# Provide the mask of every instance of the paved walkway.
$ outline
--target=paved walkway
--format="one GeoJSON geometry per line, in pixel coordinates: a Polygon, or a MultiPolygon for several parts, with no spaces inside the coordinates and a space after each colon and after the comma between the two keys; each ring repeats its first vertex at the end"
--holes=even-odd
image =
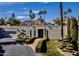
{"type": "MultiPolygon", "coordinates": [[[[37,39],[36,38],[33,44],[28,44],[28,46],[30,46],[33,50],[35,53],[35,48],[37,44],[40,40],[43,40],[40,38],[37,39]]],[[[26,46],[26,45],[25,44],[25,46],[26,46]]]]}

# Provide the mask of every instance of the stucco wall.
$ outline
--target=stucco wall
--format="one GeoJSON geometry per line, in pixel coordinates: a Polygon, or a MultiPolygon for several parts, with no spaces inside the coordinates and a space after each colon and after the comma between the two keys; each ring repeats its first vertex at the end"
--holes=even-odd
{"type": "MultiPolygon", "coordinates": [[[[1,32],[0,37],[2,35],[6,37],[7,39],[7,36],[11,36],[11,38],[16,38],[17,37],[17,33],[17,29],[22,30],[26,30],[26,34],[29,38],[30,36],[30,29],[32,32],[32,37],[34,37],[34,28],[32,27],[22,27],[10,26],[11,27],[7,26],[0,26],[0,34],[1,32]],[[9,31],[13,31],[16,32],[16,33],[9,33],[9,31]]],[[[36,30],[36,37],[38,37],[38,29],[44,29],[42,30],[46,29],[48,31],[48,35],[49,39],[61,39],[61,27],[59,26],[51,26],[51,30],[48,26],[35,26],[36,30]]],[[[64,26],[64,38],[66,34],[66,26],[64,26]]]]}

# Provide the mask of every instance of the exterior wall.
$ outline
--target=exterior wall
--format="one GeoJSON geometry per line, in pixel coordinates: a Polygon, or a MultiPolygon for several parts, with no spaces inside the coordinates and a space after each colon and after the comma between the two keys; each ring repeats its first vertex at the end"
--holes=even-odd
{"type": "Polygon", "coordinates": [[[33,29],[30,27],[21,27],[9,26],[10,27],[6,26],[0,26],[0,32],[1,32],[0,36],[3,36],[5,38],[17,38],[17,32],[18,28],[20,30],[26,30],[26,34],[29,38],[30,36],[30,30],[32,30],[32,35],[33,33],[33,29]],[[15,30],[15,33],[10,33],[13,31],[14,32],[15,30]]]}
{"type": "Polygon", "coordinates": [[[61,28],[57,26],[58,27],[54,27],[54,25],[51,30],[48,30],[48,37],[51,39],[61,39],[61,28]]]}
{"type": "MultiPolygon", "coordinates": [[[[12,37],[10,38],[16,38],[17,36],[17,29],[22,30],[26,30],[26,34],[29,38],[30,36],[30,29],[32,32],[32,37],[34,37],[34,29],[35,28],[26,26],[24,27],[23,25],[23,27],[9,26],[0,26],[0,33],[2,32],[2,34],[1,33],[0,36],[3,35],[5,36],[8,35],[12,37]],[[14,31],[16,33],[10,33],[10,31],[14,31]],[[3,30],[4,31],[2,31],[2,30],[3,30]]],[[[38,37],[38,29],[43,29],[43,34],[45,34],[45,28],[47,32],[48,30],[48,38],[51,39],[61,39],[61,27],[59,26],[53,26],[55,25],[51,26],[51,30],[48,26],[35,26],[36,30],[36,37],[38,37]]],[[[66,26],[64,26],[64,38],[66,34],[67,33],[66,30],[66,26]]]]}
{"type": "MultiPolygon", "coordinates": [[[[62,39],[61,36],[61,26],[52,26],[52,29],[48,29],[48,35],[49,39],[62,39]]],[[[65,25],[63,29],[65,30],[63,32],[64,34],[63,33],[64,39],[67,32],[66,31],[66,27],[65,25]]]]}

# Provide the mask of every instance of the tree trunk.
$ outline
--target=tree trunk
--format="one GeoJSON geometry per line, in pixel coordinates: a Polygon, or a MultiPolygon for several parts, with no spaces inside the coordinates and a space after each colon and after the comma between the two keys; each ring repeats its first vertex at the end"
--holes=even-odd
{"type": "Polygon", "coordinates": [[[67,35],[70,36],[70,20],[71,19],[67,18],[67,35]]]}
{"type": "Polygon", "coordinates": [[[61,24],[61,36],[63,40],[63,11],[62,2],[60,2],[60,12],[61,24]]]}

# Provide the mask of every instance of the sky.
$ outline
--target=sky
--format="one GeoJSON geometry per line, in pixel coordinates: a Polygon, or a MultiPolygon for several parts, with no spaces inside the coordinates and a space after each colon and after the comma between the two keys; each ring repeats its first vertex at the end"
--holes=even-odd
{"type": "MultiPolygon", "coordinates": [[[[38,18],[38,13],[40,10],[45,9],[47,11],[47,14],[45,15],[45,19],[47,22],[52,22],[53,19],[58,18],[60,17],[60,8],[59,8],[59,2],[0,2],[0,17],[2,17],[5,18],[7,20],[11,16],[11,14],[13,14],[14,13],[16,15],[16,17],[18,20],[25,21],[25,20],[30,20],[28,16],[28,12],[29,10],[33,10],[34,13],[35,13],[36,17],[35,19],[37,19],[38,18]],[[6,18],[7,18],[7,19],[6,18]]],[[[63,11],[67,10],[68,8],[71,8],[72,9],[72,12],[71,15],[77,17],[79,16],[79,2],[63,2],[63,11]]]]}

